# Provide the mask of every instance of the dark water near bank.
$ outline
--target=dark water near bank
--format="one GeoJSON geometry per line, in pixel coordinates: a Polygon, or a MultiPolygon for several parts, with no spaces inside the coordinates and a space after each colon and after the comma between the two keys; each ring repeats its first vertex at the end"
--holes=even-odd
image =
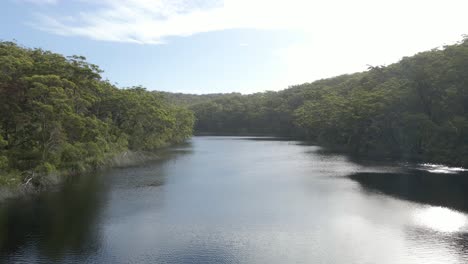
{"type": "Polygon", "coordinates": [[[413,165],[352,163],[344,156],[325,154],[318,147],[302,145],[297,142],[268,139],[259,140],[231,137],[195,137],[189,144],[167,151],[162,160],[142,166],[113,170],[70,180],[64,187],[37,196],[0,203],[0,262],[11,263],[350,263],[468,263],[468,175],[462,171],[452,173],[428,172],[413,165]]]}

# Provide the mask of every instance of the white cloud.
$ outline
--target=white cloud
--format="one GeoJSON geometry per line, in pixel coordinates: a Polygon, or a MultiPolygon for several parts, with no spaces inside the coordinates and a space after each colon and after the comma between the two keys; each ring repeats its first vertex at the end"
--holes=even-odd
{"type": "Polygon", "coordinates": [[[198,33],[238,28],[256,28],[263,29],[288,28],[292,21],[285,9],[288,5],[280,2],[276,3],[263,0],[257,1],[236,0],[214,1],[197,1],[181,0],[177,1],[161,0],[102,0],[96,10],[85,10],[73,15],[75,22],[71,23],[60,17],[55,17],[45,14],[39,16],[39,28],[56,34],[82,36],[98,40],[144,43],[149,44],[157,44],[163,42],[164,38],[171,36],[188,36],[198,33]]]}
{"type": "Polygon", "coordinates": [[[418,1],[395,0],[390,2],[382,1],[347,1],[336,7],[334,12],[318,12],[316,21],[321,21],[320,27],[303,28],[308,34],[306,39],[301,42],[295,43],[277,52],[280,63],[284,65],[284,73],[275,83],[274,89],[283,89],[289,85],[302,83],[347,73],[351,73],[365,70],[368,65],[384,65],[396,62],[404,56],[410,56],[416,53],[460,41],[463,34],[468,34],[468,17],[464,14],[468,7],[468,1],[440,1],[436,0],[418,1]]]}
{"type": "MultiPolygon", "coordinates": [[[[318,36],[324,36],[354,33],[358,36],[368,39],[373,36],[403,34],[426,32],[431,35],[433,31],[439,32],[442,28],[449,32],[454,29],[453,22],[465,23],[457,27],[468,25],[463,10],[468,9],[468,3],[464,0],[400,0],[386,1],[364,0],[351,1],[345,0],[322,0],[318,1],[302,0],[277,1],[273,0],[203,0],[199,1],[181,0],[103,0],[98,2],[85,0],[77,0],[92,6],[91,10],[84,10],[72,15],[74,22],[70,22],[66,19],[45,14],[40,15],[40,28],[56,34],[81,36],[99,40],[155,44],[163,42],[167,36],[187,36],[199,33],[238,28],[271,29],[299,29],[318,36]]],[[[32,2],[53,3],[59,0],[21,0],[32,2]]]]}
{"type": "MultiPolygon", "coordinates": [[[[276,89],[283,88],[288,85],[365,69],[367,64],[377,65],[395,62],[403,56],[460,40],[462,34],[468,33],[468,17],[465,12],[468,8],[468,1],[464,0],[339,0],[290,0],[286,1],[272,0],[135,0],[103,0],[98,2],[89,0],[76,0],[87,3],[86,7],[91,9],[79,11],[67,17],[58,17],[47,14],[40,14],[38,26],[42,30],[61,35],[83,37],[98,40],[147,44],[163,44],[170,36],[188,36],[199,33],[235,29],[283,29],[303,32],[307,40],[292,45],[275,53],[279,63],[286,66],[281,81],[275,81],[276,89]]],[[[38,2],[54,2],[57,0],[22,0],[38,2]]]]}

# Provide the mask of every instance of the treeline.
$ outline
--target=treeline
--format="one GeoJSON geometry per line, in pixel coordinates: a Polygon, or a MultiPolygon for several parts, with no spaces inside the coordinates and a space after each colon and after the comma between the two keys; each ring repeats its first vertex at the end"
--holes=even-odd
{"type": "Polygon", "coordinates": [[[269,134],[295,137],[310,140],[319,144],[342,148],[358,154],[375,155],[468,166],[468,39],[460,43],[406,57],[393,65],[371,67],[365,72],[342,76],[294,86],[282,91],[242,95],[237,93],[204,95],[192,95],[150,92],[141,87],[119,89],[102,78],[100,69],[79,56],[67,57],[39,49],[28,49],[11,42],[0,42],[0,184],[15,185],[30,179],[32,175],[46,175],[53,172],[72,173],[102,166],[113,157],[128,150],[139,151],[151,151],[168,144],[182,141],[191,135],[195,113],[196,118],[195,131],[223,134],[269,134]]]}
{"type": "Polygon", "coordinates": [[[86,62],[84,57],[76,56],[67,57],[39,49],[28,49],[11,42],[0,42],[0,185],[16,185],[31,179],[38,181],[39,176],[54,173],[76,173],[101,166],[114,156],[127,150],[138,151],[151,151],[171,143],[180,142],[191,136],[194,119],[193,113],[185,108],[169,104],[161,95],[147,91],[141,87],[134,87],[126,89],[119,89],[102,79],[100,69],[95,65],[86,62]]]}
{"type": "Polygon", "coordinates": [[[300,137],[321,144],[345,149],[360,154],[419,160],[423,161],[468,166],[468,38],[459,43],[407,57],[392,65],[369,67],[368,71],[349,75],[345,75],[291,87],[283,91],[259,93],[248,95],[230,94],[197,103],[185,103],[194,111],[196,118],[196,132],[227,133],[244,133],[271,134],[300,137]]]}
{"type": "Polygon", "coordinates": [[[174,93],[162,91],[154,91],[154,93],[161,95],[170,103],[172,104],[184,106],[202,103],[208,102],[215,99],[222,98],[223,98],[229,95],[241,95],[241,93],[229,93],[231,94],[223,93],[204,94],[202,95],[192,94],[178,93],[174,93]]]}

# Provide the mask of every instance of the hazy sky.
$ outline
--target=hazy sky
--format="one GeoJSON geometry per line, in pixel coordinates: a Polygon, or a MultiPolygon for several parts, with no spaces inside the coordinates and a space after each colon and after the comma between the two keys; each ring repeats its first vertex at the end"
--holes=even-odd
{"type": "Polygon", "coordinates": [[[291,85],[366,69],[366,65],[381,65],[398,61],[402,57],[461,40],[463,34],[468,34],[468,0],[393,0],[389,1],[367,0],[289,0],[285,1],[265,0],[37,0],[2,0],[0,4],[0,40],[16,40],[20,44],[30,47],[39,47],[67,55],[85,55],[90,62],[97,64],[105,71],[104,76],[121,87],[137,85],[142,85],[152,90],[199,93],[227,92],[236,91],[245,93],[286,88],[291,85]]]}

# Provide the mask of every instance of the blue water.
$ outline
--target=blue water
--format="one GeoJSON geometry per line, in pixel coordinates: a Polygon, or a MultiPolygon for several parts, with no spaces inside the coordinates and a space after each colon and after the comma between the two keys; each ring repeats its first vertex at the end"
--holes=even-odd
{"type": "Polygon", "coordinates": [[[434,179],[410,170],[402,164],[354,162],[348,157],[324,152],[319,147],[306,145],[299,142],[262,138],[224,137],[195,137],[187,144],[161,152],[161,160],[139,166],[112,170],[71,179],[64,186],[35,196],[8,201],[0,204],[0,262],[11,263],[344,263],[468,263],[468,217],[466,213],[464,189],[457,189],[452,186],[465,186],[466,180],[461,175],[434,179]]]}

